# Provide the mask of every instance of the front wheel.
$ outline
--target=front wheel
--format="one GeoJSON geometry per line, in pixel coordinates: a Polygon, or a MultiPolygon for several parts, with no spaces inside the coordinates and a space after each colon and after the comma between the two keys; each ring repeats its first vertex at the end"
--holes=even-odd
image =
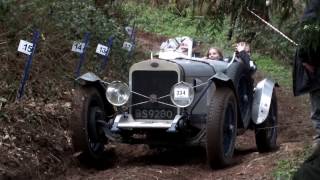
{"type": "Polygon", "coordinates": [[[269,152],[276,149],[277,147],[277,142],[276,144],[277,136],[277,129],[278,131],[277,124],[278,120],[277,109],[277,100],[275,90],[272,95],[272,97],[269,112],[267,118],[262,124],[258,125],[256,125],[255,130],[255,135],[257,148],[259,152],[269,152]]]}
{"type": "Polygon", "coordinates": [[[224,167],[231,164],[234,151],[236,135],[237,125],[237,109],[236,98],[233,91],[229,88],[224,87],[222,88],[217,88],[216,92],[215,92],[210,104],[207,121],[207,127],[206,131],[207,137],[206,147],[207,155],[207,159],[210,167],[213,168],[220,167],[224,167]]]}
{"type": "Polygon", "coordinates": [[[104,153],[105,148],[104,147],[105,143],[107,143],[107,140],[104,134],[102,127],[98,121],[103,121],[105,117],[105,109],[102,97],[96,88],[92,87],[80,87],[76,89],[73,104],[73,108],[72,117],[70,125],[72,132],[72,141],[75,152],[83,152],[86,157],[87,155],[90,159],[97,160],[101,159],[104,153]]]}
{"type": "Polygon", "coordinates": [[[243,63],[235,62],[227,69],[226,73],[227,75],[230,79],[231,79],[236,89],[236,93],[238,96],[240,112],[242,123],[243,128],[247,128],[250,122],[251,117],[251,113],[253,97],[253,81],[247,71],[243,63]]]}

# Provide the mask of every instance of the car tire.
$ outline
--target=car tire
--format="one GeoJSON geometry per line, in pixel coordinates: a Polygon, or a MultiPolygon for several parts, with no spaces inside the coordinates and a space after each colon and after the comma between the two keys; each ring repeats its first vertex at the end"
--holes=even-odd
{"type": "Polygon", "coordinates": [[[233,91],[229,88],[224,87],[222,88],[217,88],[216,92],[215,92],[210,104],[206,126],[206,147],[207,157],[208,163],[211,168],[221,168],[227,166],[231,164],[234,151],[236,135],[237,125],[237,111],[236,98],[233,91]]]}
{"type": "Polygon", "coordinates": [[[253,97],[253,83],[251,79],[250,78],[249,74],[245,74],[247,73],[244,65],[238,62],[233,62],[230,67],[227,69],[226,74],[232,81],[234,85],[236,90],[236,94],[238,95],[239,105],[241,118],[243,123],[243,128],[247,128],[250,122],[251,116],[252,105],[253,97]]]}
{"type": "Polygon", "coordinates": [[[103,100],[100,94],[96,88],[92,87],[78,87],[75,91],[74,99],[73,104],[72,118],[70,122],[70,126],[72,133],[72,142],[75,152],[81,152],[86,157],[91,160],[98,160],[102,159],[104,152],[105,148],[104,146],[107,142],[107,140],[103,133],[102,127],[100,129],[97,120],[103,120],[105,116],[105,110],[103,100]]]}
{"type": "Polygon", "coordinates": [[[255,136],[257,148],[259,152],[269,152],[274,150],[278,147],[276,142],[277,138],[277,116],[278,118],[277,111],[277,100],[275,90],[272,95],[271,103],[269,112],[267,118],[262,124],[256,125],[255,130],[255,136]]]}

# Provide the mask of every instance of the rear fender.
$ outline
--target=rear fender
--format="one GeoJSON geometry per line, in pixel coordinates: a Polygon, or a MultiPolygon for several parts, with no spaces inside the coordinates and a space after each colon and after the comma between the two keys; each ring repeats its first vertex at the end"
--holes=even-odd
{"type": "Polygon", "coordinates": [[[275,86],[278,86],[273,80],[269,79],[266,78],[259,82],[255,88],[254,93],[253,103],[252,110],[252,120],[254,124],[259,124],[263,123],[266,119],[268,115],[270,107],[272,96],[274,89],[275,86]]]}

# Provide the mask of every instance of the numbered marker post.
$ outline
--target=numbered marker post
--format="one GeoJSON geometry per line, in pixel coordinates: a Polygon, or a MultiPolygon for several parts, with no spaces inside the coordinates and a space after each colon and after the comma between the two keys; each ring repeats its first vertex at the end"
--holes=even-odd
{"type": "Polygon", "coordinates": [[[133,44],[129,42],[124,42],[122,48],[128,51],[129,52],[132,50],[133,46],[133,44]]]}
{"type": "Polygon", "coordinates": [[[76,68],[75,75],[77,77],[79,77],[81,68],[84,62],[85,56],[85,52],[89,41],[90,35],[91,34],[87,32],[85,35],[83,42],[74,42],[72,47],[72,51],[75,52],[80,53],[80,58],[78,64],[76,68]]]}
{"type": "Polygon", "coordinates": [[[28,42],[24,40],[20,40],[19,46],[18,47],[18,51],[28,55],[31,55],[33,48],[33,43],[28,42]]]}
{"type": "Polygon", "coordinates": [[[23,76],[20,82],[19,89],[17,94],[17,98],[19,101],[22,97],[24,93],[24,91],[25,85],[28,79],[31,66],[34,53],[35,53],[36,46],[39,39],[40,33],[39,31],[34,31],[33,34],[33,38],[31,43],[21,39],[18,47],[18,51],[28,55],[27,58],[24,70],[23,76]]]}
{"type": "Polygon", "coordinates": [[[77,41],[73,42],[72,51],[75,52],[80,53],[80,54],[84,52],[85,43],[79,42],[75,42],[77,41]]]}
{"type": "Polygon", "coordinates": [[[134,49],[135,45],[135,22],[134,22],[130,35],[130,42],[131,46],[128,51],[129,53],[128,54],[128,58],[130,58],[132,54],[132,50],[134,49]]]}
{"type": "Polygon", "coordinates": [[[127,31],[128,36],[130,36],[131,37],[133,32],[133,28],[129,26],[125,27],[125,29],[126,33],[127,31]]]}
{"type": "Polygon", "coordinates": [[[108,41],[107,46],[101,45],[103,44],[98,44],[96,51],[96,53],[100,54],[101,56],[102,54],[103,60],[103,61],[100,68],[100,73],[104,70],[107,64],[107,63],[112,46],[114,37],[115,36],[110,36],[108,39],[108,41]]]}
{"type": "Polygon", "coordinates": [[[98,44],[96,49],[96,53],[102,55],[103,56],[107,56],[109,51],[109,48],[107,46],[100,44],[98,44]]]}

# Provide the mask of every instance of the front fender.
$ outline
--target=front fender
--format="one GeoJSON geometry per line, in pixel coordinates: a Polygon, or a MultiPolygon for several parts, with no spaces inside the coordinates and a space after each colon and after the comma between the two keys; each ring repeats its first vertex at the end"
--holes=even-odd
{"type": "Polygon", "coordinates": [[[87,72],[89,73],[86,73],[82,75],[75,79],[76,82],[81,85],[85,85],[89,83],[93,83],[98,81],[101,82],[103,81],[98,77],[98,76],[91,72],[87,72]]]}
{"type": "Polygon", "coordinates": [[[82,87],[91,86],[95,87],[99,92],[104,102],[106,110],[106,115],[111,115],[115,113],[115,107],[110,103],[108,101],[105,95],[106,87],[105,82],[98,77],[98,76],[91,72],[89,72],[82,75],[75,79],[76,84],[82,87]]]}
{"type": "Polygon", "coordinates": [[[265,79],[261,81],[257,84],[257,85],[254,92],[254,96],[252,110],[252,120],[254,123],[255,124],[259,124],[263,123],[266,119],[268,115],[270,107],[273,91],[276,84],[273,80],[269,79],[265,79]]]}
{"type": "Polygon", "coordinates": [[[211,77],[211,80],[213,80],[217,87],[218,86],[228,87],[231,88],[234,92],[235,88],[233,84],[231,79],[223,73],[219,72],[216,73],[216,74],[211,77]]]}
{"type": "MultiPolygon", "coordinates": [[[[215,75],[210,78],[214,83],[215,87],[214,86],[214,91],[215,91],[217,87],[227,87],[231,89],[234,93],[236,96],[237,98],[237,93],[236,93],[234,85],[231,79],[223,73],[219,72],[218,71],[215,75]]],[[[212,92],[211,95],[208,99],[208,105],[210,102],[210,98],[211,100],[212,92]]],[[[237,105],[239,105],[238,101],[238,97],[237,100],[237,105]]],[[[239,109],[239,106],[238,107],[239,109]]]]}

